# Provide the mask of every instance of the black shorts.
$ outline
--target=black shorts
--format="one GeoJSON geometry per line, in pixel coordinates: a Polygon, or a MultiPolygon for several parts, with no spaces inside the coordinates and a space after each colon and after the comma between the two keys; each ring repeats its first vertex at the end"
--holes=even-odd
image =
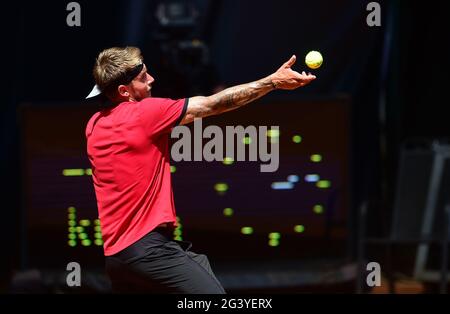
{"type": "Polygon", "coordinates": [[[169,229],[157,228],[132,245],[116,254],[106,257],[106,271],[112,283],[113,291],[117,293],[179,293],[202,294],[225,294],[224,289],[212,271],[207,256],[189,251],[191,242],[173,240],[171,230],[169,229]]]}

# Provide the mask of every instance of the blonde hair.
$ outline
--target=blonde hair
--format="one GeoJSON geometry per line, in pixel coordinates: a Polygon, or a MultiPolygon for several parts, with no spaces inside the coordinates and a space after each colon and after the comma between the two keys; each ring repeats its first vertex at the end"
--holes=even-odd
{"type": "Polygon", "coordinates": [[[116,86],[114,86],[114,82],[135,66],[143,62],[143,58],[140,49],[136,47],[111,47],[100,52],[96,60],[93,70],[93,75],[96,83],[102,92],[111,97],[114,97],[116,93],[116,86]]]}

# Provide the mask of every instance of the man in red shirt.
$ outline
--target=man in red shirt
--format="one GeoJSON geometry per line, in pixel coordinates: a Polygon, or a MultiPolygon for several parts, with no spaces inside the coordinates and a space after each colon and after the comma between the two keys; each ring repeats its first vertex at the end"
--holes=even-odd
{"type": "Polygon", "coordinates": [[[106,270],[111,280],[114,291],[123,292],[220,293],[226,293],[213,273],[206,256],[189,251],[190,242],[172,240],[172,232],[176,222],[176,217],[171,184],[169,149],[169,137],[173,126],[191,123],[194,119],[218,114],[235,109],[263,96],[274,89],[294,89],[305,85],[315,79],[314,75],[293,71],[291,67],[296,59],[294,55],[274,73],[260,80],[226,89],[209,97],[200,96],[176,100],[151,97],[151,89],[154,78],[148,73],[139,49],[135,47],[115,48],[103,50],[97,57],[93,72],[96,84],[89,97],[102,94],[108,98],[112,105],[93,115],[86,126],[87,148],[88,156],[92,165],[93,177],[106,258],[106,270]]]}

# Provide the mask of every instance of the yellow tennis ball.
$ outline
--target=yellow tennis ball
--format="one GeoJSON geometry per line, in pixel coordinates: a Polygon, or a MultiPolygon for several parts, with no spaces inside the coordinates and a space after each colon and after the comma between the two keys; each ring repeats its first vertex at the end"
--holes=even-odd
{"type": "Polygon", "coordinates": [[[312,69],[316,69],[320,67],[321,66],[323,62],[323,58],[320,52],[316,51],[310,51],[306,56],[305,58],[305,62],[308,67],[312,69]]]}

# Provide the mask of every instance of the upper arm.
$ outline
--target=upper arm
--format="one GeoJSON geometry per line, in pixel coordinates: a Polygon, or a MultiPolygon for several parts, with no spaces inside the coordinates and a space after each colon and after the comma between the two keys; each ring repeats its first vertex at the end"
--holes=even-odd
{"type": "Polygon", "coordinates": [[[185,115],[184,116],[179,125],[187,124],[193,122],[197,118],[202,118],[214,114],[208,105],[210,101],[210,97],[199,96],[195,96],[197,97],[192,97],[188,99],[188,103],[185,115]]]}

